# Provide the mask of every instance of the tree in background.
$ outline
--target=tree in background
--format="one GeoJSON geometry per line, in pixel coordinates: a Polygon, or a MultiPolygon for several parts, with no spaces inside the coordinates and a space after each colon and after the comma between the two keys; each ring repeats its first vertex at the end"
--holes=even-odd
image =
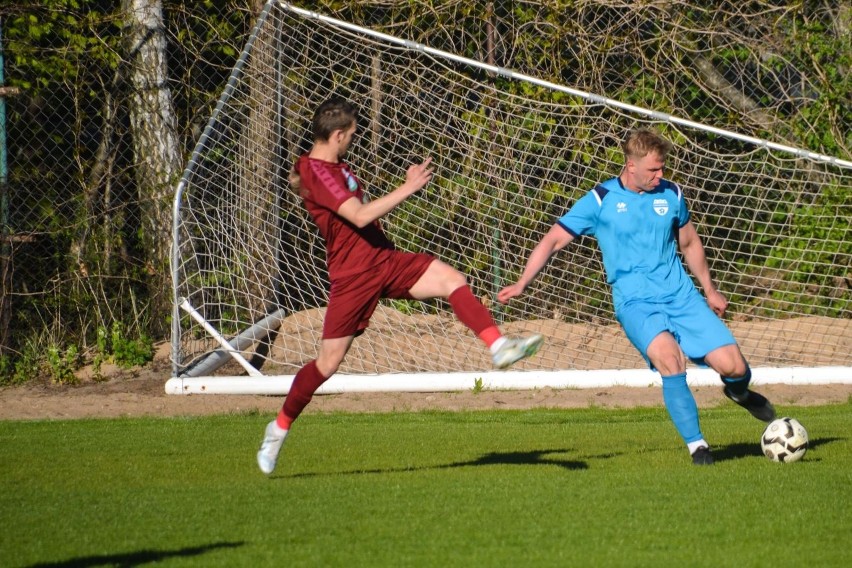
{"type": "Polygon", "coordinates": [[[13,376],[27,378],[44,372],[43,354],[53,348],[64,367],[105,354],[114,358],[118,349],[165,337],[170,315],[170,278],[171,208],[174,186],[200,127],[209,115],[254,17],[244,2],[45,0],[37,4],[15,0],[0,7],[4,25],[7,83],[20,89],[22,95],[9,100],[10,226],[21,238],[12,251],[17,269],[12,278],[11,311],[7,347],[12,356],[0,358],[0,382],[13,376]]]}
{"type": "Polygon", "coordinates": [[[128,81],[130,86],[128,105],[140,215],[140,231],[146,267],[149,274],[148,285],[150,308],[155,316],[151,322],[165,322],[169,307],[169,277],[168,262],[171,243],[171,208],[174,185],[184,164],[169,80],[167,60],[167,40],[161,0],[122,0],[122,13],[124,21],[123,39],[125,58],[129,65],[128,81]]]}

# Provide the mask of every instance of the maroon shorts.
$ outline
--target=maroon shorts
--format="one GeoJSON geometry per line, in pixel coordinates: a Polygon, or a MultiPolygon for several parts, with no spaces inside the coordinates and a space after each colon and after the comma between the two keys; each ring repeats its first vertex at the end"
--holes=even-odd
{"type": "Polygon", "coordinates": [[[394,251],[387,259],[379,265],[362,273],[337,279],[331,282],[328,305],[323,325],[323,339],[331,339],[358,335],[368,327],[369,321],[381,298],[402,299],[413,299],[408,292],[425,272],[435,258],[429,254],[394,251]]]}

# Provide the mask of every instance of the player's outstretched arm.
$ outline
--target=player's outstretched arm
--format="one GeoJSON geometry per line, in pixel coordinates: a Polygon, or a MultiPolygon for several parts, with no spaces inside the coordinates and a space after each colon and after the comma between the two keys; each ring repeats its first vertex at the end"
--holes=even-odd
{"type": "Polygon", "coordinates": [[[712,278],[706,258],[705,251],[695,227],[690,221],[679,230],[678,241],[685,262],[688,268],[698,281],[702,288],[709,307],[720,317],[727,311],[728,301],[718,290],[712,278]]]}
{"type": "Polygon", "coordinates": [[[378,198],[367,203],[362,203],[357,199],[353,198],[348,200],[341,205],[337,213],[350,222],[360,228],[365,227],[390,212],[407,198],[427,185],[431,179],[433,171],[430,167],[431,158],[427,158],[424,162],[410,166],[406,173],[406,179],[404,183],[392,191],[378,198]]]}
{"type": "Polygon", "coordinates": [[[532,251],[521,275],[517,282],[505,287],[498,292],[497,300],[505,305],[510,299],[521,295],[524,291],[546,265],[554,253],[568,245],[573,240],[573,236],[564,229],[561,225],[555,224],[532,251]]]}

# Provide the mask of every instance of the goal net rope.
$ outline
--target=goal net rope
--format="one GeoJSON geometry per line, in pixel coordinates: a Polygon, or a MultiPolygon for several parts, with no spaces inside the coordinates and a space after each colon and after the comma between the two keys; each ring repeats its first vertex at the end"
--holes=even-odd
{"type": "Polygon", "coordinates": [[[353,101],[360,109],[359,135],[347,159],[374,199],[402,183],[407,166],[431,156],[436,170],[431,183],[382,220],[386,232],[401,250],[429,252],[460,270],[507,335],[540,332],[547,341],[538,355],[503,373],[493,371],[488,350],[454,316],[445,301],[382,301],[365,334],[356,339],[340,370],[319,392],[346,390],[449,390],[482,387],[596,386],[600,384],[649,384],[656,380],[616,323],[599,251],[592,239],[580,239],[556,255],[525,294],[504,307],[495,301],[497,290],[517,279],[533,246],[571,204],[597,183],[618,174],[622,162],[620,143],[629,128],[652,125],[676,144],[665,174],[683,188],[717,284],[730,301],[727,321],[760,381],[848,381],[852,367],[850,278],[852,163],[722,130],[491,66],[273,1],[266,5],[178,185],[175,201],[172,264],[174,288],[172,392],[286,392],[295,371],[317,355],[328,288],[322,239],[287,180],[292,163],[310,147],[310,120],[317,105],[334,94],[353,101]]]}

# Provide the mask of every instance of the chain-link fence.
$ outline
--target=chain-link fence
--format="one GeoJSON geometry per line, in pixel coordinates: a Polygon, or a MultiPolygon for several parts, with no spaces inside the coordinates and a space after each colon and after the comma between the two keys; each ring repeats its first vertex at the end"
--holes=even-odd
{"type": "Polygon", "coordinates": [[[2,379],[17,382],[47,373],[56,381],[74,381],[73,370],[84,362],[112,359],[127,366],[150,360],[153,342],[166,338],[170,310],[168,264],[172,188],[241,48],[260,2],[79,2],[47,1],[36,4],[23,2],[1,9],[6,85],[17,89],[5,97],[6,165],[3,182],[3,297],[0,330],[3,353],[2,379]]]}
{"type": "MultiPolygon", "coordinates": [[[[187,157],[211,113],[263,4],[261,0],[122,0],[44,0],[38,4],[14,0],[0,8],[3,53],[0,125],[2,208],[2,294],[0,302],[0,382],[21,381],[46,374],[58,381],[74,381],[73,370],[85,361],[97,364],[108,359],[128,365],[149,361],[153,342],[167,339],[171,314],[168,264],[173,190],[187,157]]],[[[447,51],[629,103],[848,160],[852,146],[850,8],[842,3],[718,2],[639,6],[608,0],[584,2],[411,2],[407,0],[364,1],[298,3],[303,7],[447,51]]],[[[849,279],[839,281],[848,295],[849,279]]],[[[848,260],[849,250],[834,251],[848,260]]]]}

